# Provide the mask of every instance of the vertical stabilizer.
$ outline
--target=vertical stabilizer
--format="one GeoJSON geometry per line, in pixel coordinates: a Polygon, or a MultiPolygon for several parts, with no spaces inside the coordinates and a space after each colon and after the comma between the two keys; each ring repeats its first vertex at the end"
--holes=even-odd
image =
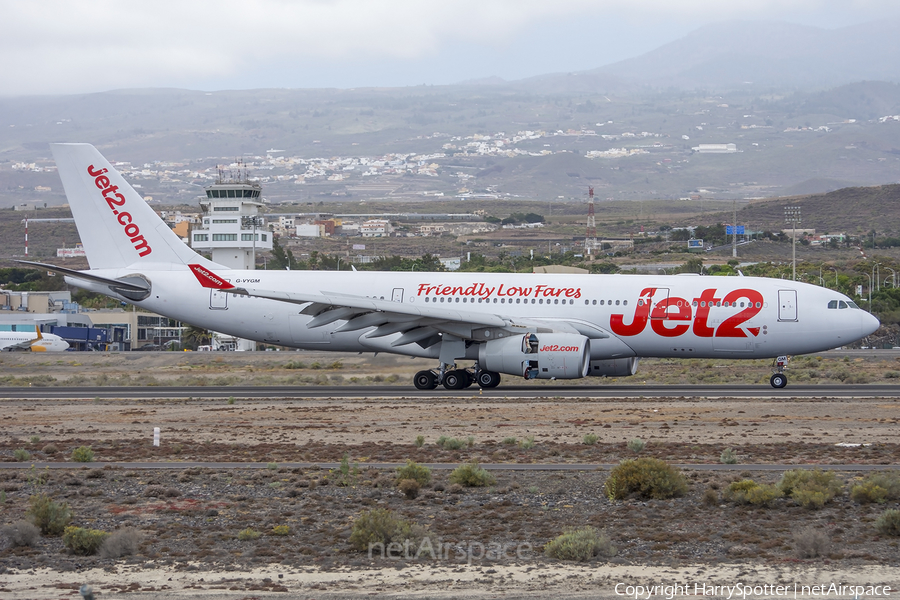
{"type": "Polygon", "coordinates": [[[193,251],[174,233],[100,153],[91,144],[50,144],[60,175],[91,269],[132,267],[139,268],[153,264],[157,269],[162,264],[179,265],[197,263],[221,270],[225,268],[205,259],[193,251]]]}

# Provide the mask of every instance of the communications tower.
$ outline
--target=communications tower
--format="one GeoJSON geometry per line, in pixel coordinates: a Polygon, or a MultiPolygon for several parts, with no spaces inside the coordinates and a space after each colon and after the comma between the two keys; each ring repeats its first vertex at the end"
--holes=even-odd
{"type": "Polygon", "coordinates": [[[589,187],[588,196],[589,194],[588,213],[586,233],[584,245],[586,254],[591,255],[597,244],[596,237],[595,209],[594,200],[594,187],[589,187]]]}

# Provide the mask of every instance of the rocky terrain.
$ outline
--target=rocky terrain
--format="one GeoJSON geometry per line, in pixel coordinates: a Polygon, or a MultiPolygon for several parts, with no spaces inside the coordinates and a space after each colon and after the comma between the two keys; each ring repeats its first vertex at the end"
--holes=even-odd
{"type": "MultiPolygon", "coordinates": [[[[0,523],[6,527],[0,545],[0,598],[74,598],[83,582],[105,597],[315,598],[393,595],[397,597],[616,597],[615,584],[682,584],[849,583],[900,585],[898,539],[878,533],[874,521],[897,501],[865,505],[849,497],[849,487],[864,477],[863,466],[894,469],[900,460],[896,430],[900,406],[894,398],[772,400],[712,398],[596,399],[412,400],[381,398],[376,385],[366,399],[244,398],[157,400],[0,400],[0,523]],[[32,545],[12,546],[8,526],[25,519],[29,496],[43,493],[72,508],[72,525],[133,536],[134,551],[115,557],[73,555],[58,536],[39,536],[32,545]],[[522,470],[528,464],[609,465],[634,457],[655,457],[683,466],[689,484],[685,496],[667,500],[630,499],[611,501],[603,488],[609,467],[574,471],[522,470]],[[783,473],[763,470],[766,465],[804,466],[811,463],[834,470],[843,490],[820,510],[809,510],[784,497],[763,508],[728,501],[723,493],[731,482],[747,478],[775,484],[783,473]],[[418,546],[392,557],[358,551],[349,538],[363,512],[382,507],[422,529],[418,546]],[[582,563],[561,562],[543,555],[544,545],[568,528],[585,526],[605,531],[617,552],[582,563]],[[402,464],[407,460],[441,465],[413,499],[398,491],[395,468],[373,468],[374,463],[402,464]],[[450,469],[473,459],[490,466],[496,482],[481,488],[451,483],[450,469]],[[825,544],[813,559],[803,553],[809,529],[825,534],[825,544]],[[73,449],[90,446],[94,463],[73,462],[73,449]],[[721,454],[732,448],[738,464],[721,465],[721,454]],[[153,447],[153,427],[161,428],[161,444],[153,447]],[[647,444],[638,451],[629,442],[637,437],[647,444]],[[230,468],[216,468],[215,462],[243,463],[230,468]],[[66,463],[63,468],[41,468],[43,463],[66,463]]],[[[202,367],[197,356],[126,360],[126,364],[155,376],[169,368],[202,367]]],[[[33,376],[61,376],[55,360],[3,356],[4,363],[20,370],[30,360],[33,376]]],[[[98,354],[83,375],[93,378],[113,375],[123,359],[98,354]]],[[[257,372],[259,364],[230,356],[221,359],[233,369],[257,372]]],[[[342,370],[345,377],[366,377],[373,365],[349,363],[342,370]]]]}

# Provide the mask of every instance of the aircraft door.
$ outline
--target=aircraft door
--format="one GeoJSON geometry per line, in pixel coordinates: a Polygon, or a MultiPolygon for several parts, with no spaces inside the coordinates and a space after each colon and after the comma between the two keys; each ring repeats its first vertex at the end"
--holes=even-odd
{"type": "MultiPolygon", "coordinates": [[[[663,320],[667,319],[667,311],[656,311],[652,310],[657,305],[662,302],[664,307],[668,305],[669,292],[669,288],[657,288],[653,294],[651,301],[651,305],[650,318],[653,320],[663,320]]],[[[639,300],[639,304],[643,302],[643,300],[639,300]]]]}
{"type": "Polygon", "coordinates": [[[797,302],[797,294],[796,290],[778,290],[778,321],[798,321],[797,302]]]}
{"type": "Polygon", "coordinates": [[[210,309],[215,310],[223,310],[227,309],[227,300],[228,294],[218,289],[210,289],[210,309]]]}
{"type": "Polygon", "coordinates": [[[392,292],[392,296],[391,300],[394,302],[398,302],[403,303],[404,288],[394,288],[392,292]]]}

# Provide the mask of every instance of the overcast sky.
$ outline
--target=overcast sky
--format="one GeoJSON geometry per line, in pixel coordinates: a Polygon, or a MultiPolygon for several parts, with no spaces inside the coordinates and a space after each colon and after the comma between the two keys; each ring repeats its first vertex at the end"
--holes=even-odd
{"type": "Polygon", "coordinates": [[[680,37],[701,26],[723,20],[780,20],[830,29],[900,15],[899,0],[240,0],[153,0],[0,0],[1,95],[78,93],[140,87],[174,87],[203,90],[285,87],[290,88],[437,85],[493,76],[513,80],[546,73],[592,69],[641,54],[680,37]]]}

